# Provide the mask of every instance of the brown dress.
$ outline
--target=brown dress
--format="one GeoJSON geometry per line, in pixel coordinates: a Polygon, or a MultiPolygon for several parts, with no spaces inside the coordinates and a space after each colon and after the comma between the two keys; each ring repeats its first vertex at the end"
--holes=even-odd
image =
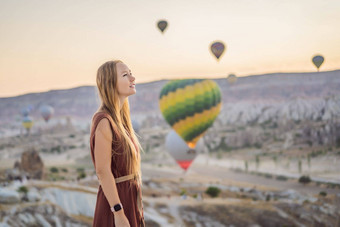
{"type": "MultiPolygon", "coordinates": [[[[119,197],[124,209],[124,213],[129,221],[131,227],[136,227],[145,226],[144,219],[143,210],[143,206],[141,206],[141,212],[139,211],[137,201],[137,193],[139,193],[139,197],[141,200],[141,191],[136,180],[132,178],[132,180],[121,182],[116,184],[119,197]]],[[[98,191],[93,223],[93,227],[111,227],[115,226],[114,215],[110,209],[110,206],[108,202],[100,184],[98,191]]],[[[126,162],[125,155],[119,155],[123,153],[123,146],[117,146],[113,144],[111,148],[120,154],[112,155],[111,168],[114,178],[117,178],[128,175],[126,168],[126,162]]],[[[106,118],[109,120],[113,136],[113,139],[117,139],[117,133],[113,125],[113,121],[110,115],[104,112],[98,112],[93,115],[92,121],[91,131],[90,138],[90,143],[92,160],[95,167],[94,149],[95,145],[95,131],[97,126],[101,119],[106,118]]],[[[136,148],[139,153],[138,146],[136,148]]]]}

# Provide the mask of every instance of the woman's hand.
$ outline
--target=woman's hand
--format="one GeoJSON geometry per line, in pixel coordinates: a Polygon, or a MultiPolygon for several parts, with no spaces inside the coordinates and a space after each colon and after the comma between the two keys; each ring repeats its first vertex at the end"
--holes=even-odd
{"type": "Polygon", "coordinates": [[[114,213],[115,226],[120,227],[130,227],[130,226],[129,222],[124,213],[123,209],[119,211],[114,213]]]}

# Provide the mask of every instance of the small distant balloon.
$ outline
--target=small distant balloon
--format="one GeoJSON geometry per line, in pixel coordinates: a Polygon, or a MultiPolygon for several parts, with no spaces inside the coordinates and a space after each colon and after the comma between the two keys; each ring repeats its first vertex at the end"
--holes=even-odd
{"type": "Polygon", "coordinates": [[[52,116],[54,112],[54,108],[48,105],[45,105],[41,107],[40,110],[41,115],[45,121],[46,122],[48,122],[51,117],[52,116]]]}
{"type": "Polygon", "coordinates": [[[32,120],[29,116],[25,116],[22,123],[23,126],[28,132],[33,125],[33,121],[32,120]]]}
{"type": "Polygon", "coordinates": [[[23,108],[21,111],[22,116],[25,117],[29,115],[29,110],[27,108],[23,108]]]}
{"type": "Polygon", "coordinates": [[[236,82],[237,80],[237,78],[235,74],[229,74],[227,78],[229,84],[232,84],[236,82]]]}
{"type": "Polygon", "coordinates": [[[21,109],[21,113],[23,117],[24,117],[28,116],[33,109],[33,106],[31,105],[27,105],[27,106],[21,109]]]}
{"type": "Polygon", "coordinates": [[[216,57],[216,58],[218,62],[220,58],[223,54],[225,50],[225,45],[224,43],[220,41],[216,41],[211,44],[210,49],[213,55],[216,57]]]}
{"type": "Polygon", "coordinates": [[[159,22],[158,20],[157,26],[162,33],[164,33],[164,32],[168,25],[168,22],[165,20],[160,20],[159,22]]]}
{"type": "Polygon", "coordinates": [[[317,55],[313,57],[312,60],[312,61],[317,68],[318,72],[321,65],[322,65],[324,61],[324,57],[320,55],[317,55]]]}

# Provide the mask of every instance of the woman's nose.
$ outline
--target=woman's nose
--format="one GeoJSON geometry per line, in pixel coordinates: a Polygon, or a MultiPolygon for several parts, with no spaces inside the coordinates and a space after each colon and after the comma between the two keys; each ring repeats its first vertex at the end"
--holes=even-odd
{"type": "Polygon", "coordinates": [[[131,80],[132,82],[135,81],[135,77],[131,75],[131,80]]]}

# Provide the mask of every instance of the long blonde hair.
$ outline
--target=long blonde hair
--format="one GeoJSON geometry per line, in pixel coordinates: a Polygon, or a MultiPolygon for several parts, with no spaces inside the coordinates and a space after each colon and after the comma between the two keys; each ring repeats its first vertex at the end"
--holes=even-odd
{"type": "MultiPolygon", "coordinates": [[[[127,163],[127,170],[128,174],[136,174],[138,183],[141,184],[140,152],[136,152],[136,147],[141,151],[143,151],[132,125],[130,115],[130,111],[128,99],[127,97],[125,100],[121,110],[120,107],[120,102],[118,94],[117,85],[117,63],[124,63],[118,59],[114,61],[109,61],[105,63],[98,68],[96,80],[99,94],[101,101],[101,105],[100,109],[106,111],[112,118],[115,125],[113,125],[115,131],[117,129],[118,137],[118,141],[115,141],[115,137],[112,138],[112,142],[118,145],[122,145],[124,149],[124,153],[126,157],[127,163]]],[[[112,150],[112,155],[118,154],[116,151],[112,150]]]]}

